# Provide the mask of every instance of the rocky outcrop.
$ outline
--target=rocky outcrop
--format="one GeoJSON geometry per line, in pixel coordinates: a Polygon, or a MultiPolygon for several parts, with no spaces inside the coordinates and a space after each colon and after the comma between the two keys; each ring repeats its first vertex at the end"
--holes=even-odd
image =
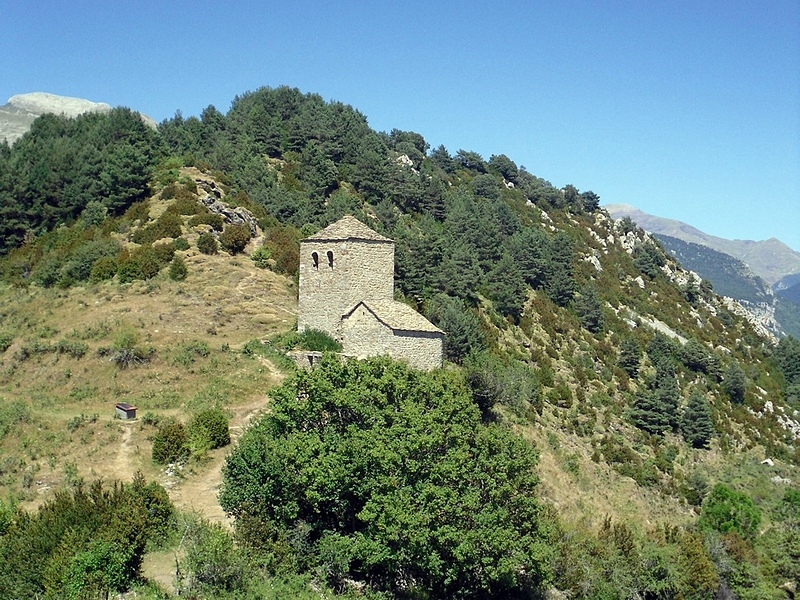
{"type": "Polygon", "coordinates": [[[246,224],[250,229],[251,237],[257,237],[258,233],[258,222],[252,213],[247,209],[240,207],[232,207],[211,194],[207,193],[206,195],[200,198],[201,202],[213,213],[221,215],[225,222],[235,224],[246,224]]]}
{"type": "Polygon", "coordinates": [[[747,320],[761,336],[768,338],[774,343],[778,341],[774,332],[781,330],[780,324],[775,320],[775,307],[768,303],[752,303],[745,301],[733,299],[729,297],[722,297],[722,301],[724,305],[730,312],[739,316],[747,320]]]}

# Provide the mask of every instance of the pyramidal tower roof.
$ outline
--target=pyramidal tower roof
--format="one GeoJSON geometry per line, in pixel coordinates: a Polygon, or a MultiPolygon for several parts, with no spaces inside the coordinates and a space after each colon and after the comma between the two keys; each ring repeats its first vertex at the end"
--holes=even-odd
{"type": "Polygon", "coordinates": [[[352,216],[347,215],[315,234],[304,239],[310,241],[328,241],[363,240],[393,243],[393,240],[379,234],[352,216]]]}

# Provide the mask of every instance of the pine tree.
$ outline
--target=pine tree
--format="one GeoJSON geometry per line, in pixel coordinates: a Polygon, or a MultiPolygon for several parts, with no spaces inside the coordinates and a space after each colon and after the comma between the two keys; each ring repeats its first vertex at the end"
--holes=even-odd
{"type": "Polygon", "coordinates": [[[516,264],[509,254],[505,254],[492,271],[488,274],[489,290],[490,295],[498,312],[505,316],[510,317],[515,321],[519,321],[525,302],[528,288],[516,264]]]}
{"type": "Polygon", "coordinates": [[[632,378],[638,378],[641,356],[641,349],[637,341],[632,335],[624,339],[620,346],[620,352],[617,364],[632,378]]]}
{"type": "Polygon", "coordinates": [[[740,403],[744,401],[746,382],[744,371],[739,367],[737,363],[732,362],[726,372],[722,384],[723,388],[730,398],[731,402],[740,403]]]}
{"type": "Polygon", "coordinates": [[[573,254],[573,240],[560,231],[554,235],[549,244],[549,259],[546,265],[547,274],[544,288],[547,295],[557,306],[566,307],[573,298],[576,291],[576,284],[572,266],[573,254]]]}
{"type": "Polygon", "coordinates": [[[601,302],[594,285],[588,283],[581,291],[579,296],[575,299],[574,306],[580,320],[582,326],[592,333],[598,333],[603,330],[604,324],[604,317],[601,302]]]}
{"type": "Polygon", "coordinates": [[[175,256],[170,264],[169,273],[170,280],[181,281],[187,278],[188,270],[186,264],[182,257],[178,256],[175,256]]]}
{"type": "Polygon", "coordinates": [[[699,391],[694,390],[689,399],[688,404],[683,414],[681,424],[681,431],[686,441],[695,448],[705,448],[714,434],[715,430],[709,405],[707,401],[699,391]]]}
{"type": "Polygon", "coordinates": [[[482,278],[482,272],[477,260],[475,251],[462,242],[457,240],[454,244],[446,249],[444,258],[440,265],[438,275],[440,288],[449,295],[463,299],[473,304],[477,299],[477,289],[482,278]]]}
{"type": "Polygon", "coordinates": [[[436,325],[446,332],[444,343],[444,355],[449,360],[458,363],[471,352],[482,350],[485,346],[485,339],[480,327],[480,321],[475,315],[465,304],[462,299],[449,297],[445,294],[437,294],[430,303],[428,316],[436,325]]]}
{"type": "Polygon", "coordinates": [[[661,362],[657,367],[657,372],[650,390],[645,390],[639,394],[630,412],[631,421],[639,428],[653,434],[657,434],[676,429],[678,425],[678,404],[680,397],[680,389],[674,374],[667,364],[661,362]]]}
{"type": "Polygon", "coordinates": [[[663,432],[671,429],[670,419],[663,409],[661,402],[656,393],[650,390],[644,390],[638,394],[634,404],[630,411],[630,419],[635,426],[643,430],[653,434],[662,434],[663,432]]]}
{"type": "Polygon", "coordinates": [[[651,362],[656,366],[660,363],[673,364],[675,351],[675,343],[671,339],[661,332],[656,332],[654,336],[647,346],[646,351],[651,362]]]}
{"type": "Polygon", "coordinates": [[[676,378],[671,368],[657,368],[655,388],[655,395],[661,411],[671,430],[677,429],[679,422],[678,408],[680,399],[680,389],[676,378]]]}

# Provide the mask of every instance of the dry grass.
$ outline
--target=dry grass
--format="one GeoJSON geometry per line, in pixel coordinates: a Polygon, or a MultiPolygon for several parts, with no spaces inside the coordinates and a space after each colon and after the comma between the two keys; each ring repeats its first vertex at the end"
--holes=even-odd
{"type": "Polygon", "coordinates": [[[660,494],[657,490],[641,487],[632,478],[620,476],[605,462],[596,463],[591,460],[589,445],[586,441],[569,434],[548,428],[530,429],[529,435],[540,451],[539,468],[542,498],[556,509],[562,522],[567,526],[579,524],[592,530],[598,530],[606,517],[633,525],[646,531],[660,524],[667,523],[677,525],[689,523],[693,518],[693,510],[676,498],[660,494]],[[557,441],[556,448],[552,443],[553,439],[557,441]]]}
{"type": "Polygon", "coordinates": [[[0,356],[0,410],[18,401],[27,408],[27,418],[11,424],[0,440],[0,499],[12,493],[33,507],[60,485],[98,478],[129,480],[137,470],[166,484],[178,505],[191,505],[214,519],[222,519],[215,493],[225,449],[212,453],[205,462],[195,462],[182,477],[168,477],[150,461],[152,427],[141,426],[143,414],[188,416],[207,405],[222,405],[229,411],[233,428],[241,428],[247,417],[266,404],[265,392],[282,377],[268,362],[242,355],[239,351],[246,342],[292,329],[296,316],[296,295],[294,282],[265,270],[257,269],[246,256],[205,256],[191,250],[182,252],[190,272],[184,282],[171,282],[163,273],[151,281],[122,285],[110,283],[67,290],[1,288],[0,297],[1,330],[14,334],[14,343],[0,356]],[[122,370],[103,354],[123,331],[132,332],[142,347],[155,349],[151,361],[122,370]],[[63,340],[85,343],[88,351],[80,358],[30,348],[52,346],[63,340]],[[122,401],[137,405],[139,420],[131,424],[114,419],[114,403],[122,401]],[[185,347],[192,342],[208,349],[206,356],[185,347]]]}

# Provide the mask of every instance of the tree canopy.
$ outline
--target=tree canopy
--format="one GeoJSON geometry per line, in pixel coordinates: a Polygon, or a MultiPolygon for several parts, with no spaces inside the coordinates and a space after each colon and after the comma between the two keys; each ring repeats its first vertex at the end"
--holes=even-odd
{"type": "Polygon", "coordinates": [[[79,217],[91,202],[97,202],[112,214],[119,214],[136,201],[144,199],[149,192],[148,184],[154,167],[161,153],[161,146],[156,132],[143,123],[138,114],[126,108],[116,108],[106,114],[88,113],[74,119],[48,114],[38,118],[27,133],[11,147],[0,152],[0,204],[0,255],[21,244],[27,231],[40,233],[79,217]]]}
{"type": "Polygon", "coordinates": [[[224,509],[236,517],[241,539],[253,539],[253,531],[272,531],[272,548],[290,547],[299,565],[325,572],[332,585],[347,578],[365,581],[378,590],[456,598],[511,597],[534,589],[546,578],[548,550],[545,544],[546,523],[536,499],[536,454],[529,444],[497,425],[483,425],[477,408],[459,375],[445,372],[421,373],[385,359],[344,362],[328,356],[317,370],[300,373],[273,393],[272,412],[250,428],[227,460],[220,500],[224,509]]]}

